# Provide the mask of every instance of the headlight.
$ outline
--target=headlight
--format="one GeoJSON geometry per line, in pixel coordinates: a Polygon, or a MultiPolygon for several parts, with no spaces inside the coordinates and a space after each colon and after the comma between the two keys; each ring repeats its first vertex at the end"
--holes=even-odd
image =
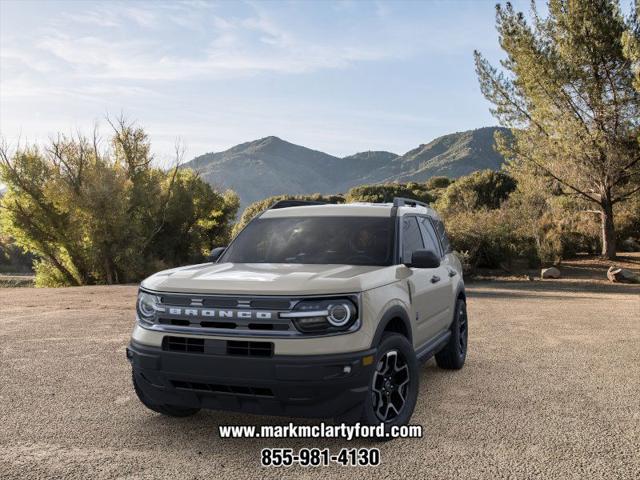
{"type": "Polygon", "coordinates": [[[156,313],[159,309],[158,305],[160,302],[158,297],[154,295],[147,293],[141,290],[138,295],[137,304],[137,310],[138,316],[140,320],[147,323],[151,323],[154,318],[156,313]]]}
{"type": "Polygon", "coordinates": [[[328,314],[327,318],[330,324],[335,327],[341,327],[349,323],[352,316],[352,308],[350,308],[349,304],[343,303],[333,304],[329,305],[328,310],[328,314]]]}
{"type": "Polygon", "coordinates": [[[281,313],[279,317],[292,319],[295,326],[298,330],[304,333],[328,333],[348,330],[358,321],[357,308],[355,304],[352,300],[345,298],[337,298],[335,299],[311,300],[305,300],[298,303],[291,312],[281,313]]]}

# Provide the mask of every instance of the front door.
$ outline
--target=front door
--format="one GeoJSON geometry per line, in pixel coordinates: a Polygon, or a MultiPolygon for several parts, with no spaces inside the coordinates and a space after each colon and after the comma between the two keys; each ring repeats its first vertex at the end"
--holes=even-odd
{"type": "MultiPolygon", "coordinates": [[[[411,272],[407,279],[408,284],[411,294],[411,302],[414,330],[414,342],[416,347],[420,346],[435,336],[442,328],[442,320],[449,307],[448,303],[451,295],[450,290],[448,273],[444,265],[434,269],[410,268],[411,272]]],[[[410,263],[412,252],[419,249],[430,248],[425,243],[418,224],[418,217],[410,215],[402,217],[402,263],[410,263]]],[[[438,255],[440,250],[434,250],[438,255]]]]}
{"type": "MultiPolygon", "coordinates": [[[[430,280],[434,283],[434,296],[431,300],[430,308],[434,317],[434,334],[447,329],[452,321],[454,304],[454,283],[450,274],[451,268],[443,262],[437,269],[432,269],[432,276],[430,280]]],[[[431,221],[426,217],[420,216],[418,221],[426,249],[433,251],[443,260],[444,254],[442,247],[437,237],[431,221]]]]}

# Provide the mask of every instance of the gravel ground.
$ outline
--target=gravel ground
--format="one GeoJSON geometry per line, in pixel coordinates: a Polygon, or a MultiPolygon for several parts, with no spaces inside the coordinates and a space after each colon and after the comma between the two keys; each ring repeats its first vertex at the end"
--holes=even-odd
{"type": "Polygon", "coordinates": [[[374,444],[365,441],[313,440],[220,440],[217,425],[288,423],[286,419],[204,411],[189,419],[167,419],[146,410],[136,399],[130,384],[130,370],[123,353],[132,325],[135,287],[94,287],[59,289],[0,289],[0,478],[238,478],[325,478],[341,476],[395,478],[640,478],[640,286],[548,282],[478,283],[469,287],[470,349],[465,368],[458,372],[439,371],[432,360],[423,367],[420,396],[412,422],[423,425],[425,437],[374,444]],[[264,446],[300,448],[313,447],[374,446],[381,448],[382,465],[376,468],[312,468],[264,469],[259,466],[259,452],[264,446]]]}

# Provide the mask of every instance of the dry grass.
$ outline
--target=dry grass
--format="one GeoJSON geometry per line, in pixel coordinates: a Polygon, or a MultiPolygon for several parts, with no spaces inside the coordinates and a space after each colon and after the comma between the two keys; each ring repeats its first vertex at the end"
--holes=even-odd
{"type": "Polygon", "coordinates": [[[34,275],[16,274],[0,274],[0,288],[30,287],[33,287],[35,278],[34,275]]]}

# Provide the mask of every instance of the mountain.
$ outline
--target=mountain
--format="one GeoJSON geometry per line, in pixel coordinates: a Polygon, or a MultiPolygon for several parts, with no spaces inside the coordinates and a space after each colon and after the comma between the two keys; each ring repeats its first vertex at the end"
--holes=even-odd
{"type": "Polygon", "coordinates": [[[223,152],[206,154],[196,158],[183,166],[199,171],[204,179],[212,185],[235,190],[240,196],[242,203],[246,204],[273,195],[285,193],[300,194],[315,192],[339,192],[343,186],[344,181],[340,173],[340,158],[290,143],[273,136],[251,142],[243,143],[223,152]]]}
{"type": "Polygon", "coordinates": [[[494,133],[499,131],[506,135],[510,135],[510,131],[504,128],[496,127],[487,127],[478,129],[450,134],[437,138],[429,143],[421,145],[388,163],[378,171],[373,173],[373,178],[389,181],[407,182],[411,181],[422,182],[433,176],[445,176],[451,178],[463,176],[478,170],[487,169],[498,170],[504,162],[504,158],[494,149],[494,133]]]}
{"type": "Polygon", "coordinates": [[[287,142],[277,137],[272,136],[241,144],[222,152],[204,154],[187,163],[183,167],[196,169],[206,181],[218,188],[231,188],[239,194],[243,206],[254,201],[278,194],[335,193],[343,192],[354,186],[366,183],[425,181],[432,176],[441,175],[454,178],[482,169],[499,169],[504,159],[494,149],[493,134],[499,130],[508,134],[508,130],[497,127],[487,127],[474,130],[454,133],[440,137],[402,155],[384,151],[367,151],[341,158],[287,142]]]}

